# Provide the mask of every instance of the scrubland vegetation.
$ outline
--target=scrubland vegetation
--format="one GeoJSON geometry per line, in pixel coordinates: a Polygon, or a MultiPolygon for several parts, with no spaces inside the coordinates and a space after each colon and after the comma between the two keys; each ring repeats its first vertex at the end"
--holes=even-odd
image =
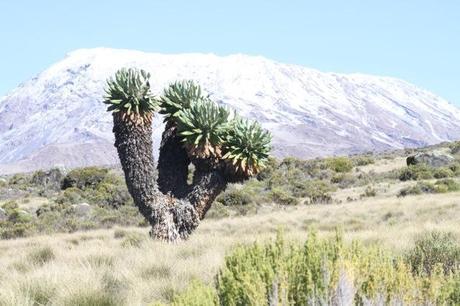
{"type": "Polygon", "coordinates": [[[446,167],[431,167],[424,165],[406,166],[405,157],[412,151],[310,160],[306,161],[292,158],[270,161],[268,167],[254,178],[242,184],[232,184],[219,196],[199,228],[187,241],[171,244],[150,240],[144,219],[133,204],[119,170],[93,167],[73,170],[69,172],[57,170],[16,175],[0,179],[0,205],[4,213],[0,217],[0,305],[212,305],[327,304],[355,303],[361,305],[405,304],[458,305],[460,301],[460,227],[460,175],[458,143],[436,147],[453,155],[457,160],[446,167]]]}

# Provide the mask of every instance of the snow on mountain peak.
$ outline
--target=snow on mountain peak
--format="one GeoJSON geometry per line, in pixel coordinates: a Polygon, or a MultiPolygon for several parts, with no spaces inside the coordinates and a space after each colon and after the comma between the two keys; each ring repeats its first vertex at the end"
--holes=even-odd
{"type": "MultiPolygon", "coordinates": [[[[230,105],[243,115],[258,120],[274,134],[274,154],[280,156],[292,155],[306,157],[341,154],[425,145],[460,138],[460,110],[440,97],[404,81],[393,78],[354,74],[323,73],[317,70],[275,62],[260,56],[237,54],[222,57],[212,54],[193,53],[172,55],[105,48],[72,50],[65,58],[14,90],[0,100],[0,171],[8,172],[26,169],[46,167],[61,164],[71,167],[90,164],[108,164],[117,162],[111,130],[111,117],[101,102],[106,79],[121,67],[138,67],[151,72],[153,90],[157,95],[171,82],[180,79],[193,79],[198,81],[217,102],[230,105]]],[[[161,131],[161,117],[155,120],[154,142],[157,146],[161,131]]]]}

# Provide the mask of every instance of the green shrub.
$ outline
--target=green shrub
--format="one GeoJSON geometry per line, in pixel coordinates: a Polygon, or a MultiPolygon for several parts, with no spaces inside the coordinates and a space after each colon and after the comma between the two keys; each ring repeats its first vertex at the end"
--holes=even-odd
{"type": "Polygon", "coordinates": [[[423,164],[419,164],[421,165],[411,165],[402,169],[399,174],[399,179],[402,181],[415,180],[432,179],[433,177],[433,168],[430,167],[423,164]]]}
{"type": "Polygon", "coordinates": [[[225,259],[224,267],[218,273],[216,287],[220,305],[334,305],[393,304],[416,305],[437,302],[441,304],[450,304],[454,299],[449,290],[444,294],[439,291],[439,286],[446,286],[450,281],[449,277],[438,275],[431,277],[410,273],[410,268],[403,259],[393,256],[376,246],[365,247],[355,242],[345,246],[339,234],[335,239],[325,240],[318,239],[312,232],[303,246],[293,243],[288,243],[280,236],[273,242],[262,245],[257,243],[251,246],[241,246],[225,259]]]}
{"type": "Polygon", "coordinates": [[[26,237],[30,235],[30,234],[34,232],[34,227],[32,224],[28,223],[18,223],[4,222],[0,222],[1,223],[0,232],[0,239],[10,239],[26,237]]]}
{"type": "Polygon", "coordinates": [[[343,173],[349,172],[352,170],[353,166],[353,162],[347,157],[333,157],[335,158],[330,158],[326,160],[326,164],[329,169],[331,169],[336,172],[343,173]]]}
{"type": "Polygon", "coordinates": [[[444,179],[436,181],[435,185],[437,190],[437,192],[452,192],[459,191],[460,189],[460,183],[452,179],[444,179]]]}
{"type": "Polygon", "coordinates": [[[257,179],[262,181],[267,179],[270,178],[279,166],[279,165],[278,161],[274,158],[273,157],[269,157],[265,168],[257,174],[257,179]]]}
{"type": "MultiPolygon", "coordinates": [[[[218,300],[216,292],[214,288],[208,286],[197,280],[192,280],[190,284],[185,291],[179,294],[174,296],[172,301],[170,305],[173,306],[213,306],[218,305],[218,300]]],[[[160,303],[156,305],[161,305],[160,303]]]]}
{"type": "Polygon", "coordinates": [[[276,203],[282,205],[295,205],[299,204],[299,203],[298,199],[292,196],[284,190],[280,188],[275,188],[271,190],[270,195],[271,199],[276,203]]]}
{"type": "Polygon", "coordinates": [[[251,196],[247,193],[241,188],[231,188],[218,196],[217,201],[221,203],[226,206],[230,206],[245,205],[251,203],[251,196]]]}
{"type": "Polygon", "coordinates": [[[454,162],[456,163],[452,163],[449,167],[449,168],[452,172],[454,177],[455,176],[460,176],[460,162],[454,162]]]}
{"type": "Polygon", "coordinates": [[[25,188],[30,182],[29,178],[27,175],[23,174],[16,174],[9,178],[8,183],[11,186],[17,186],[25,188]]]}
{"type": "Polygon", "coordinates": [[[419,195],[425,193],[437,193],[454,192],[460,190],[460,184],[452,179],[443,179],[435,182],[434,184],[429,182],[419,182],[414,186],[404,188],[399,191],[398,195],[399,197],[403,196],[412,195],[419,195]]]}
{"type": "Polygon", "coordinates": [[[70,203],[71,204],[76,204],[81,203],[85,200],[84,196],[84,192],[80,189],[75,187],[70,187],[66,189],[65,189],[61,195],[57,197],[56,202],[60,204],[70,203]]]}
{"type": "Polygon", "coordinates": [[[457,274],[452,275],[451,279],[447,282],[441,287],[441,295],[438,301],[439,306],[444,301],[449,301],[449,305],[460,305],[460,273],[455,273],[457,274]]]}
{"type": "Polygon", "coordinates": [[[456,272],[459,267],[460,269],[460,246],[458,242],[452,234],[433,231],[425,234],[416,239],[414,248],[409,251],[406,256],[406,260],[413,273],[431,275],[437,265],[441,266],[445,274],[456,272]]]}
{"type": "Polygon", "coordinates": [[[337,184],[339,188],[348,188],[356,184],[357,179],[356,177],[348,173],[336,173],[331,179],[331,183],[336,184],[337,184]]]}
{"type": "Polygon", "coordinates": [[[453,177],[454,175],[453,171],[451,169],[447,168],[438,168],[433,170],[433,177],[437,179],[448,178],[453,177]]]}
{"type": "Polygon", "coordinates": [[[120,177],[108,175],[97,187],[93,196],[90,198],[91,202],[104,206],[108,206],[113,208],[117,208],[126,205],[132,204],[132,199],[125,184],[124,180],[120,177]]]}
{"type": "Polygon", "coordinates": [[[64,176],[64,175],[61,170],[57,168],[54,168],[46,171],[40,170],[34,172],[31,178],[31,184],[49,189],[58,190],[60,189],[61,182],[64,176]]]}
{"type": "Polygon", "coordinates": [[[95,167],[88,167],[86,168],[81,168],[75,169],[69,172],[64,178],[62,184],[62,189],[66,189],[71,187],[75,187],[83,190],[87,188],[95,188],[106,176],[109,170],[105,168],[95,167]]]}
{"type": "Polygon", "coordinates": [[[307,193],[306,195],[309,199],[309,203],[312,204],[325,204],[330,203],[332,202],[332,198],[330,194],[331,191],[334,191],[334,189],[331,185],[324,181],[320,180],[311,180],[308,184],[307,193]]]}
{"type": "Polygon", "coordinates": [[[365,166],[370,164],[374,164],[375,162],[374,158],[371,156],[355,156],[357,157],[353,157],[352,160],[354,166],[365,166]]]}
{"type": "Polygon", "coordinates": [[[5,202],[2,206],[2,207],[6,212],[8,214],[15,210],[19,208],[19,206],[17,202],[13,200],[12,200],[5,202]]]}
{"type": "Polygon", "coordinates": [[[230,209],[222,204],[221,202],[217,201],[215,202],[214,202],[208,212],[207,211],[206,218],[209,219],[219,219],[223,218],[228,217],[232,214],[231,213],[230,209]]]}
{"type": "Polygon", "coordinates": [[[451,149],[451,153],[454,155],[458,153],[460,153],[460,141],[456,141],[458,142],[453,142],[450,146],[451,149]]]}

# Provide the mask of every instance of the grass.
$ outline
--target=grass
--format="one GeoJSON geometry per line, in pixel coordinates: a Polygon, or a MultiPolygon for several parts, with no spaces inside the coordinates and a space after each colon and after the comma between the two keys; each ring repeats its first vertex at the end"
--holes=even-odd
{"type": "Polygon", "coordinates": [[[316,228],[320,236],[333,236],[337,227],[342,228],[346,242],[356,238],[366,244],[376,243],[396,253],[401,253],[412,247],[416,238],[421,234],[428,231],[448,232],[458,239],[460,235],[458,224],[460,217],[460,193],[432,194],[399,198],[380,195],[343,204],[318,205],[287,207],[275,211],[271,210],[250,216],[231,217],[218,220],[205,220],[189,241],[171,245],[149,240],[147,229],[133,228],[122,228],[94,230],[83,233],[61,234],[0,241],[0,305],[34,305],[34,301],[41,304],[60,305],[144,305],[155,301],[170,302],[177,292],[184,291],[194,278],[210,284],[221,265],[225,255],[239,244],[248,244],[255,241],[265,241],[274,237],[279,227],[284,227],[288,239],[305,240],[309,228],[316,228]]]}
{"type": "MultiPolygon", "coordinates": [[[[288,159],[273,164],[262,181],[253,179],[244,184],[233,184],[217,200],[207,217],[188,241],[172,245],[150,240],[147,228],[133,227],[141,223],[136,208],[130,203],[124,204],[126,191],[115,174],[101,178],[107,174],[78,176],[75,182],[86,182],[88,176],[94,183],[81,185],[82,190],[71,187],[65,191],[55,191],[52,197],[35,191],[27,194],[27,178],[21,175],[8,179],[12,186],[18,186],[15,207],[7,196],[0,204],[9,207],[9,218],[18,222],[11,228],[9,219],[3,226],[13,238],[24,232],[35,236],[9,240],[0,240],[0,305],[154,305],[165,303],[176,305],[196,305],[196,294],[211,304],[216,292],[208,285],[213,283],[227,256],[241,244],[248,245],[254,242],[265,242],[274,239],[279,228],[283,228],[287,240],[303,243],[311,230],[315,229],[320,239],[334,237],[337,228],[341,229],[345,245],[356,239],[366,247],[377,244],[395,256],[411,256],[417,264],[412,270],[434,266],[425,254],[445,254],[447,258],[455,258],[460,237],[460,191],[454,187],[460,182],[460,177],[401,181],[398,174],[405,167],[405,159],[398,152],[387,155],[374,156],[361,160],[356,157],[348,159],[329,159],[329,163],[288,159]],[[91,215],[84,217],[72,215],[69,205],[86,199],[92,206],[91,215]],[[402,189],[413,190],[418,184],[438,186],[440,193],[409,194],[404,197],[397,197],[402,189]],[[38,207],[45,208],[43,217],[35,217],[32,230],[24,226],[29,224],[15,211],[26,210],[32,214],[38,207]],[[441,233],[427,243],[420,240],[427,233],[441,233]],[[440,237],[454,243],[439,246],[431,241],[441,241],[440,237]],[[441,187],[436,181],[444,182],[441,187]]],[[[460,284],[459,276],[451,285],[460,284]]]]}

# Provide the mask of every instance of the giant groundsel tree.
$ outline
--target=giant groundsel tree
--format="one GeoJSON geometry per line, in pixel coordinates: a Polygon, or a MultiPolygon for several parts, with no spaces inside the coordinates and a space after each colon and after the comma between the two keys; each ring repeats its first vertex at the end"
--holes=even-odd
{"type": "Polygon", "coordinates": [[[228,108],[218,105],[202,93],[201,88],[192,81],[175,82],[165,89],[163,95],[158,99],[153,96],[150,89],[149,72],[131,68],[118,70],[115,75],[107,81],[106,95],[104,100],[113,116],[115,143],[124,173],[127,186],[136,206],[151,225],[151,236],[160,240],[174,241],[187,238],[205,216],[213,201],[226,187],[229,182],[243,181],[256,174],[263,168],[270,150],[271,135],[258,124],[241,118],[228,108]],[[164,116],[165,126],[162,136],[156,175],[152,151],[152,117],[157,111],[164,116]],[[191,183],[187,181],[190,163],[194,166],[193,179],[191,183]]]}

